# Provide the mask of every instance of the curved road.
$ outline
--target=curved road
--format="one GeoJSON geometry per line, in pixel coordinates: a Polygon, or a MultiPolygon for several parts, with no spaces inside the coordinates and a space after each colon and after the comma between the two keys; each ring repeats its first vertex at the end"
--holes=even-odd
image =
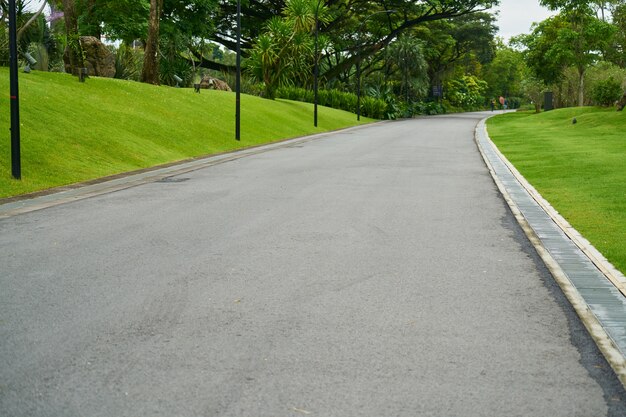
{"type": "Polygon", "coordinates": [[[473,142],[474,125],[486,114],[466,114],[378,124],[296,142],[158,182],[149,182],[135,187],[0,220],[0,416],[194,416],[263,417],[294,416],[552,416],[626,416],[624,392],[519,229],[494,184],[473,142]]]}

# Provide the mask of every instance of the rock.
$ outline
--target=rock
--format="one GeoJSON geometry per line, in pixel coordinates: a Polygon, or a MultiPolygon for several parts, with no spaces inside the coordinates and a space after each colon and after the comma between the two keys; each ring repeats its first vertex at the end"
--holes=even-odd
{"type": "Polygon", "coordinates": [[[223,81],[208,75],[204,75],[200,81],[199,88],[206,89],[212,89],[226,91],[232,91],[226,82],[223,81]]]}
{"type": "Polygon", "coordinates": [[[98,38],[91,36],[81,36],[80,39],[81,45],[84,52],[85,60],[85,67],[88,68],[88,75],[112,78],[115,76],[115,56],[98,38]]]}

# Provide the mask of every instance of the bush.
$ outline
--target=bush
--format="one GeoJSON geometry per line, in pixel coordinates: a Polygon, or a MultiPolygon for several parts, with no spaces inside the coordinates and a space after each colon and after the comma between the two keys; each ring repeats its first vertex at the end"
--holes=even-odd
{"type": "Polygon", "coordinates": [[[447,93],[446,98],[452,106],[467,110],[472,110],[481,108],[485,100],[484,94],[487,88],[487,83],[471,75],[465,75],[461,77],[447,81],[444,89],[447,93]]]}
{"type": "Polygon", "coordinates": [[[513,96],[507,98],[508,102],[508,108],[511,109],[519,109],[522,103],[522,98],[513,96]]]}
{"type": "Polygon", "coordinates": [[[429,115],[446,114],[446,108],[440,103],[431,101],[429,102],[416,102],[413,106],[413,110],[414,114],[429,115]]]}
{"type": "MultiPolygon", "coordinates": [[[[357,95],[344,92],[334,89],[329,90],[318,90],[318,104],[324,106],[356,113],[357,101],[357,95]]],[[[361,96],[361,113],[364,117],[368,117],[378,119],[385,119],[389,118],[387,112],[387,103],[383,100],[378,98],[366,96],[361,96]]],[[[313,103],[314,101],[314,92],[303,88],[295,87],[281,87],[276,90],[276,98],[313,103]]]]}
{"type": "Polygon", "coordinates": [[[607,79],[603,80],[597,82],[592,88],[592,98],[595,104],[606,106],[610,106],[622,97],[623,92],[620,81],[615,80],[612,76],[607,79]]]}

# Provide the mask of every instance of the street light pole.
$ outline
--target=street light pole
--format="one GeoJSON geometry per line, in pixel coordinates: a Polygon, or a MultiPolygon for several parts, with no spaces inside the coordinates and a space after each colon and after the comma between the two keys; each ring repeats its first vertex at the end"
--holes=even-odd
{"type": "Polygon", "coordinates": [[[360,76],[361,78],[360,69],[360,60],[357,55],[356,71],[357,83],[357,121],[360,121],[360,95],[361,97],[360,91],[361,81],[360,76]]]}
{"type": "Polygon", "coordinates": [[[314,127],[317,127],[318,123],[318,88],[319,66],[318,46],[319,20],[319,8],[322,0],[318,0],[315,15],[315,38],[314,57],[315,61],[314,70],[314,127]]]}
{"type": "Polygon", "coordinates": [[[237,36],[236,59],[236,115],[235,138],[239,142],[241,135],[240,128],[241,110],[240,105],[241,71],[241,4],[241,0],[237,0],[237,36]]]}
{"type": "Polygon", "coordinates": [[[17,37],[16,26],[16,7],[15,0],[9,0],[9,50],[10,72],[10,102],[11,124],[11,146],[12,176],[16,179],[21,179],[20,135],[19,98],[18,75],[17,37]]]}

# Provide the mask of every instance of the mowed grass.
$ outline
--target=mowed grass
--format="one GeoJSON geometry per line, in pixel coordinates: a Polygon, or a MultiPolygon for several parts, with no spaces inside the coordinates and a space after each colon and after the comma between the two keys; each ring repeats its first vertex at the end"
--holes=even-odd
{"type": "MultiPolygon", "coordinates": [[[[22,180],[14,180],[11,175],[11,160],[9,74],[8,67],[0,70],[0,121],[0,198],[75,183],[199,156],[212,154],[275,141],[357,125],[355,114],[319,106],[318,128],[313,127],[313,108],[311,104],[280,100],[272,101],[245,95],[241,95],[241,142],[235,141],[235,93],[209,90],[197,94],[191,89],[181,89],[163,86],[158,87],[135,82],[93,77],[82,83],[70,75],[35,71],[29,74],[19,73],[22,180]]],[[[370,123],[371,119],[362,118],[360,123],[370,123]]]]}
{"type": "Polygon", "coordinates": [[[626,272],[626,112],[617,112],[613,109],[585,108],[571,108],[551,111],[539,114],[525,113],[511,113],[491,118],[488,122],[489,135],[498,147],[523,175],[560,213],[573,226],[622,272],[626,272]],[[577,123],[571,123],[575,117],[577,123]]]}

